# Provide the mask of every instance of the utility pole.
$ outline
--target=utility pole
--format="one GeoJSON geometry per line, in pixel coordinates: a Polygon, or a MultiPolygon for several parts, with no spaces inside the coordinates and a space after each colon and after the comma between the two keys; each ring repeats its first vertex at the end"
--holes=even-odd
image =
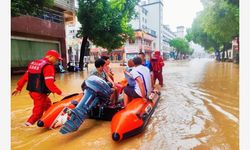
{"type": "Polygon", "coordinates": [[[145,52],[144,49],[144,32],[142,28],[142,52],[144,53],[145,52]]]}

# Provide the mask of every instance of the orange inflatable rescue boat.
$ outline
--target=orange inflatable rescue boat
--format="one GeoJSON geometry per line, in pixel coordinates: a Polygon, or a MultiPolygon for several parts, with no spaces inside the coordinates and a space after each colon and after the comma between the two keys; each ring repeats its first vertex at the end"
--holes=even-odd
{"type": "Polygon", "coordinates": [[[135,135],[141,133],[146,126],[150,118],[153,113],[160,98],[160,92],[158,91],[152,91],[152,92],[149,97],[149,100],[147,100],[140,98],[133,99],[125,108],[115,114],[112,119],[111,126],[112,139],[115,141],[119,141],[135,135]]]}
{"type": "MultiPolygon", "coordinates": [[[[69,118],[71,114],[71,110],[73,110],[82,100],[89,104],[87,105],[92,107],[88,111],[88,115],[87,117],[91,119],[96,119],[100,120],[111,121],[112,118],[115,113],[122,109],[123,105],[120,101],[116,106],[110,106],[110,101],[108,100],[103,101],[101,96],[99,99],[97,95],[97,97],[96,101],[90,100],[89,97],[93,95],[89,94],[85,97],[84,92],[82,93],[75,93],[65,97],[61,100],[52,104],[50,108],[45,112],[41,118],[37,123],[38,128],[39,127],[43,127],[53,129],[62,126],[69,118]]],[[[117,83],[116,84],[118,94],[122,94],[123,89],[126,85],[127,83],[128,82],[124,79],[117,83]]],[[[91,80],[92,83],[93,81],[93,86],[99,87],[97,85],[99,78],[95,77],[90,77],[87,81],[91,80]]],[[[83,83],[82,88],[86,95],[90,89],[89,88],[86,92],[85,87],[85,83],[83,83]]],[[[97,93],[99,92],[98,90],[102,91],[105,89],[99,88],[98,87],[97,93]]]]}
{"type": "Polygon", "coordinates": [[[37,122],[37,126],[41,127],[50,128],[55,128],[61,126],[63,122],[65,122],[67,119],[67,110],[75,108],[75,107],[80,101],[83,96],[83,93],[74,93],[63,98],[61,101],[53,103],[51,107],[44,113],[41,119],[37,122]]]}

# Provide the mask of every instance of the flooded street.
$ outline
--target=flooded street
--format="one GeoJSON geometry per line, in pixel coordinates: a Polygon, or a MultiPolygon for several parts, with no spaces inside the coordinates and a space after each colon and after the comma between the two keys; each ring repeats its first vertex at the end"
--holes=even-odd
{"type": "MultiPolygon", "coordinates": [[[[165,62],[164,75],[164,86],[161,90],[161,98],[156,109],[143,133],[118,143],[114,142],[111,137],[110,122],[87,119],[82,125],[77,132],[67,135],[63,135],[59,133],[59,129],[51,130],[40,128],[35,125],[31,127],[24,127],[24,123],[31,113],[32,109],[33,103],[24,87],[20,95],[11,97],[11,149],[15,149],[26,150],[31,149],[38,150],[51,149],[55,150],[78,149],[102,149],[106,150],[115,149],[139,149],[146,150],[150,149],[159,150],[178,150],[194,149],[207,150],[205,149],[235,150],[239,149],[239,66],[232,63],[223,63],[217,62],[211,59],[194,59],[190,61],[169,61],[165,62]]],[[[83,81],[88,75],[87,71],[82,71],[84,72],[57,74],[56,79],[56,83],[64,92],[69,94],[81,92],[81,85],[83,81]]],[[[123,78],[122,69],[118,64],[112,64],[113,71],[115,72],[115,80],[118,81],[123,78]]],[[[11,87],[12,92],[16,84],[20,76],[12,76],[11,87]]],[[[60,100],[60,96],[50,94],[50,97],[53,102],[60,100]]],[[[92,63],[89,69],[94,68],[92,63]]]]}

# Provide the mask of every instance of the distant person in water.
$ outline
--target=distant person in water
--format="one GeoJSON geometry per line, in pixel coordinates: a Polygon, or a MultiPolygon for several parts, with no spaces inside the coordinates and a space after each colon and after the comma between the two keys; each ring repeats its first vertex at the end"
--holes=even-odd
{"type": "Polygon", "coordinates": [[[156,81],[157,78],[159,82],[159,83],[161,86],[162,88],[163,86],[163,74],[162,74],[164,63],[163,58],[161,56],[159,51],[155,51],[155,52],[152,58],[151,59],[151,63],[153,72],[154,80],[154,84],[156,81]]]}

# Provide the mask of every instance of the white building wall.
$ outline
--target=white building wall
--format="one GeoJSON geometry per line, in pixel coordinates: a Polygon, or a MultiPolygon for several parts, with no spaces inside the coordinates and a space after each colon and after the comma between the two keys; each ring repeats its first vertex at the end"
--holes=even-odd
{"type": "Polygon", "coordinates": [[[135,6],[135,10],[138,14],[137,13],[138,16],[132,20],[131,20],[129,24],[131,24],[133,29],[136,30],[140,29],[141,28],[139,22],[140,24],[140,14],[139,14],[141,11],[141,7],[137,5],[135,6]]]}
{"type": "Polygon", "coordinates": [[[131,24],[133,29],[135,30],[139,30],[139,29],[144,31],[147,32],[148,30],[148,22],[149,18],[148,17],[148,12],[149,14],[148,10],[147,10],[141,6],[140,5],[136,5],[135,8],[136,12],[138,13],[136,18],[132,20],[131,20],[129,24],[131,24]]]}
{"type": "Polygon", "coordinates": [[[143,0],[145,1],[141,1],[135,8],[137,13],[138,13],[138,17],[132,20],[130,23],[132,26],[134,30],[141,30],[157,38],[152,42],[152,50],[161,50],[161,43],[163,43],[159,41],[162,41],[161,27],[163,22],[163,5],[162,0],[143,0]]]}
{"type": "Polygon", "coordinates": [[[185,36],[184,31],[185,33],[184,29],[185,30],[184,26],[178,26],[177,28],[177,32],[174,34],[176,34],[178,38],[184,38],[185,36]]]}
{"type": "Polygon", "coordinates": [[[174,33],[174,32],[171,31],[167,25],[163,25],[162,32],[162,48],[163,52],[168,53],[174,49],[170,47],[169,42],[171,40],[177,37],[176,36],[174,33]]]}
{"type": "Polygon", "coordinates": [[[155,50],[162,50],[161,47],[161,42],[162,38],[161,27],[163,20],[163,3],[161,3],[161,0],[153,0],[155,1],[150,0],[151,3],[143,5],[143,7],[147,9],[149,11],[148,16],[148,27],[153,30],[156,31],[156,39],[153,43],[153,47],[155,44],[155,48],[152,49],[155,50]]]}
{"type": "MultiPolygon", "coordinates": [[[[81,26],[81,25],[78,21],[76,16],[76,22],[73,24],[68,24],[65,26],[66,40],[66,49],[67,53],[66,54],[67,58],[72,57],[71,60],[76,61],[80,58],[76,58],[76,56],[80,57],[80,51],[81,41],[80,39],[76,37],[76,35],[81,26]],[[69,56],[68,49],[69,51],[69,47],[72,47],[72,56],[69,56]]],[[[70,60],[68,59],[67,59],[68,61],[70,60]]]]}

